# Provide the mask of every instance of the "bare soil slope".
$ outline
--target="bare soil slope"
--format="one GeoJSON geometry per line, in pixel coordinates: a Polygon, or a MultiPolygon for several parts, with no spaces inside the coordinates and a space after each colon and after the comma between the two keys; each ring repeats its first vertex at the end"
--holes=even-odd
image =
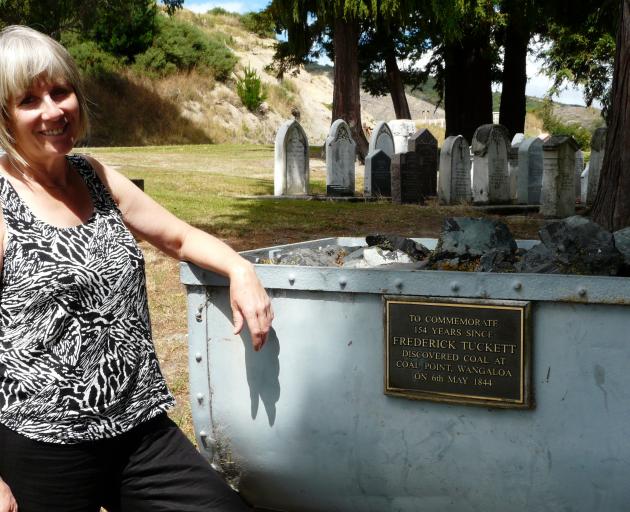
{"type": "MultiPolygon", "coordinates": [[[[270,38],[262,38],[244,29],[237,16],[227,15],[197,14],[184,10],[177,15],[207,32],[218,32],[225,36],[229,45],[239,59],[234,75],[224,84],[194,73],[176,75],[161,79],[151,79],[128,72],[114,80],[102,81],[88,81],[88,90],[93,102],[94,127],[86,144],[94,146],[124,146],[214,143],[260,143],[273,144],[278,127],[288,119],[298,118],[313,145],[323,144],[330,127],[333,91],[332,67],[309,65],[279,80],[268,70],[273,58],[276,41],[270,38]],[[260,111],[251,112],[244,107],[236,92],[236,81],[246,67],[255,69],[266,86],[267,98],[260,111]]],[[[390,120],[395,118],[390,96],[375,97],[363,92],[361,96],[363,122],[368,131],[380,120],[390,120]]],[[[409,94],[408,99],[412,115],[418,126],[428,126],[427,119],[444,118],[444,111],[428,102],[409,94]]],[[[596,111],[579,107],[562,107],[562,116],[577,120],[598,115],[596,111]]],[[[528,130],[535,136],[541,132],[541,127],[530,119],[528,130]]],[[[437,139],[443,138],[443,130],[435,128],[437,139]]]]}

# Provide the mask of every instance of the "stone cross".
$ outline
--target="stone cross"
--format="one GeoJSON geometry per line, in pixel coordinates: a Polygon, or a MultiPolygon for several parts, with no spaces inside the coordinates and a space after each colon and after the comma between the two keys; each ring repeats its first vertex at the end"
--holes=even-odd
{"type": "Polygon", "coordinates": [[[543,144],[543,175],[540,213],[546,217],[566,217],[575,214],[575,154],[579,147],[573,137],[560,135],[548,137],[543,144]]]}
{"type": "Polygon", "coordinates": [[[308,195],[309,191],[309,146],[306,134],[300,124],[294,120],[284,122],[276,133],[274,168],[274,196],[297,195],[308,195]]]}
{"type": "Polygon", "coordinates": [[[594,131],[591,141],[591,152],[589,164],[588,182],[587,189],[587,195],[586,200],[587,204],[592,204],[598,189],[601,169],[604,158],[606,141],[607,129],[604,127],[600,127],[594,131]]]}
{"type": "Polygon", "coordinates": [[[517,204],[540,204],[543,170],[543,140],[537,137],[525,139],[519,146],[518,164],[519,168],[516,185],[516,200],[517,204]]]}
{"type": "Polygon", "coordinates": [[[326,192],[328,196],[354,196],[355,176],[356,144],[352,138],[350,128],[346,122],[341,119],[337,119],[331,126],[329,134],[326,140],[326,161],[327,179],[326,183],[327,187],[326,192]]]}
{"type": "MultiPolygon", "coordinates": [[[[523,204],[523,197],[518,197],[518,192],[517,188],[519,176],[519,147],[525,138],[523,133],[516,133],[513,138],[511,144],[508,157],[509,192],[510,201],[515,202],[518,204],[523,204]]],[[[526,203],[526,197],[524,202],[526,203]]]]}
{"type": "Polygon", "coordinates": [[[382,120],[374,129],[370,138],[369,145],[368,154],[372,153],[380,149],[391,158],[395,154],[394,145],[394,137],[387,123],[382,120]]]}
{"type": "Polygon", "coordinates": [[[365,158],[364,191],[364,196],[368,197],[377,196],[391,196],[391,158],[383,149],[378,149],[370,154],[365,158]]]}
{"type": "Polygon", "coordinates": [[[408,152],[404,153],[396,153],[392,159],[391,168],[391,194],[393,203],[422,203],[424,199],[422,192],[422,186],[420,176],[418,170],[418,155],[414,152],[408,152]]]}
{"type": "Polygon", "coordinates": [[[507,129],[501,125],[495,124],[487,124],[479,127],[475,132],[472,143],[472,148],[474,164],[473,185],[473,202],[479,204],[498,204],[507,203],[509,199],[508,165],[509,141],[507,129]]]}
{"type": "Polygon", "coordinates": [[[426,197],[435,196],[437,192],[438,149],[437,139],[433,135],[428,129],[422,129],[411,136],[408,141],[408,152],[415,152],[418,158],[419,173],[422,185],[422,195],[426,197]]]}
{"type": "Polygon", "coordinates": [[[470,171],[471,173],[471,165],[470,152],[468,143],[462,135],[450,136],[444,140],[440,154],[439,167],[438,197],[440,204],[455,204],[461,202],[468,202],[472,199],[470,171]]]}
{"type": "Polygon", "coordinates": [[[394,153],[402,153],[408,150],[408,140],[411,135],[413,135],[416,130],[415,122],[411,120],[401,119],[392,120],[387,123],[393,136],[394,142],[394,153]]]}

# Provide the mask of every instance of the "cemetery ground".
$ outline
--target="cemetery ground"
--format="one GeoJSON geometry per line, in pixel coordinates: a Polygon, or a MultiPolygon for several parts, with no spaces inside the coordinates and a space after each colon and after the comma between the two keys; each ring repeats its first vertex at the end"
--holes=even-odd
{"type": "MultiPolygon", "coordinates": [[[[395,205],[386,200],[370,202],[326,201],[283,199],[251,199],[251,196],[271,196],[273,192],[274,147],[270,145],[195,145],[119,148],[80,148],[81,152],[88,153],[131,178],[144,179],[145,192],[182,219],[222,239],[238,250],[243,250],[336,236],[363,236],[376,232],[418,237],[438,237],[444,216],[489,216],[467,205],[439,206],[435,198],[428,199],[425,205],[395,205]]],[[[186,308],[185,291],[179,280],[178,263],[142,241],[141,246],[145,255],[151,315],[156,345],[162,368],[178,403],[171,416],[190,438],[194,437],[188,397],[188,370],[186,308]]],[[[537,231],[544,221],[537,214],[500,216],[517,239],[538,238],[537,231]]],[[[324,195],[326,190],[326,167],[317,150],[312,150],[310,180],[311,193],[324,195]]],[[[358,197],[363,189],[363,167],[357,164],[355,189],[358,197]]]]}

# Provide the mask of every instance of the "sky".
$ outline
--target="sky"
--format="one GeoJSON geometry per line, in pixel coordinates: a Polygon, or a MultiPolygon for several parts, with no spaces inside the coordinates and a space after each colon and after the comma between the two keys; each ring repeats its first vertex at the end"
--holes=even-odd
{"type": "Polygon", "coordinates": [[[253,11],[259,11],[265,8],[268,4],[270,0],[231,1],[220,1],[190,0],[184,0],[184,6],[185,8],[198,13],[204,13],[213,8],[220,7],[229,12],[234,12],[243,13],[253,11]]]}
{"type": "MultiPolygon", "coordinates": [[[[243,13],[251,11],[259,11],[266,7],[270,0],[228,1],[184,0],[184,7],[195,12],[204,13],[215,7],[220,7],[230,12],[234,12],[243,13]]],[[[527,71],[529,79],[526,89],[526,95],[542,98],[544,96],[551,85],[552,81],[541,73],[541,69],[542,63],[534,59],[530,56],[527,63],[527,71]]],[[[569,87],[553,100],[564,103],[580,105],[584,105],[581,89],[574,87],[569,87]]]]}

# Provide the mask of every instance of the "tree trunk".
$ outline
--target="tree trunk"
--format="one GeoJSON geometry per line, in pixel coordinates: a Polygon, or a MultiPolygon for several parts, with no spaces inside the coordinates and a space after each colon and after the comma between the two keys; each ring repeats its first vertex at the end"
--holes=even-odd
{"type": "Polygon", "coordinates": [[[333,43],[334,47],[334,84],[332,116],[333,120],[342,119],[347,122],[351,129],[354,140],[356,144],[358,157],[363,161],[368,153],[368,142],[362,128],[360,96],[360,76],[358,60],[358,47],[360,31],[358,20],[346,20],[339,16],[334,23],[333,43]]]}
{"type": "Polygon", "coordinates": [[[526,21],[527,15],[525,11],[526,7],[522,1],[505,2],[512,8],[508,11],[508,23],[506,29],[505,47],[499,122],[507,128],[511,137],[517,133],[524,133],[526,110],[526,103],[525,90],[527,81],[526,60],[530,34],[526,21]]]}
{"type": "Polygon", "coordinates": [[[396,119],[411,119],[410,111],[401,74],[392,48],[388,52],[385,59],[386,72],[391,96],[395,112],[396,119]]]}
{"type": "Polygon", "coordinates": [[[446,45],[444,58],[445,66],[445,102],[446,136],[455,135],[463,135],[470,144],[474,133],[480,125],[492,123],[491,61],[489,57],[489,38],[465,36],[458,42],[446,45]]]}
{"type": "Polygon", "coordinates": [[[610,120],[607,133],[605,154],[600,176],[600,182],[593,206],[592,213],[593,220],[609,230],[617,230],[630,225],[630,0],[620,0],[620,14],[612,89],[612,100],[610,120]]]}

